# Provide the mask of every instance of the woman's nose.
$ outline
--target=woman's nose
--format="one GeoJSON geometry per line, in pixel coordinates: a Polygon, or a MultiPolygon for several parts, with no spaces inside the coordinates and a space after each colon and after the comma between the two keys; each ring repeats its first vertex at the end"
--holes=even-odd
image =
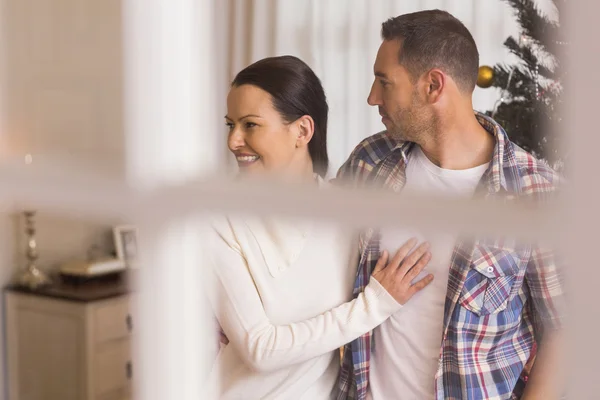
{"type": "Polygon", "coordinates": [[[244,143],[244,136],[240,129],[234,128],[233,128],[230,133],[228,139],[228,145],[231,151],[235,151],[243,147],[244,143]]]}

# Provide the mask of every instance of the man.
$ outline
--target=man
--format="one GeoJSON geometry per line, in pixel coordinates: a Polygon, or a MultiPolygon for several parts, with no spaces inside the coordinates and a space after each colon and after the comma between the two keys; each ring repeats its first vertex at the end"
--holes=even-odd
{"type": "MultiPolygon", "coordinates": [[[[337,397],[380,400],[403,399],[509,399],[520,397],[515,388],[537,340],[536,360],[527,383],[522,399],[547,399],[551,396],[558,356],[563,306],[563,293],[553,253],[536,245],[495,240],[469,240],[428,232],[424,239],[430,242],[433,258],[426,269],[434,275],[434,281],[373,332],[359,338],[345,347],[337,397]]],[[[557,192],[558,176],[547,166],[511,142],[502,128],[490,118],[473,111],[472,94],[477,80],[479,57],[475,41],[463,24],[447,12],[432,10],[398,16],[383,23],[381,43],[374,66],[375,79],[368,100],[369,105],[378,107],[386,131],[367,138],[359,144],[339,171],[336,180],[347,181],[357,186],[369,183],[396,191],[427,192],[435,195],[468,197],[479,196],[490,200],[544,202],[557,192]]],[[[367,231],[362,237],[355,295],[364,288],[381,251],[387,250],[391,253],[414,232],[387,229],[367,231]]]]}

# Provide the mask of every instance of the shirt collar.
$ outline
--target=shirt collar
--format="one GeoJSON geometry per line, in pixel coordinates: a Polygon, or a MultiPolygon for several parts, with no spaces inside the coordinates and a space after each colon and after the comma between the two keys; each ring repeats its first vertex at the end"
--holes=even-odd
{"type": "Polygon", "coordinates": [[[495,140],[495,144],[493,156],[489,167],[484,176],[487,176],[488,191],[491,193],[497,193],[502,189],[508,192],[513,192],[519,194],[521,190],[520,172],[517,164],[516,155],[513,143],[509,140],[508,136],[502,127],[490,117],[476,111],[476,117],[478,121],[484,129],[494,136],[495,140]]]}
{"type": "MultiPolygon", "coordinates": [[[[488,192],[492,194],[497,193],[502,189],[508,192],[521,193],[520,176],[520,172],[517,164],[515,150],[506,133],[500,125],[490,117],[482,113],[476,111],[475,116],[483,128],[495,138],[495,144],[494,151],[490,165],[482,177],[487,186],[488,192]]],[[[406,141],[394,141],[395,145],[393,150],[400,150],[405,165],[407,162],[407,156],[413,148],[414,143],[406,141]]]]}

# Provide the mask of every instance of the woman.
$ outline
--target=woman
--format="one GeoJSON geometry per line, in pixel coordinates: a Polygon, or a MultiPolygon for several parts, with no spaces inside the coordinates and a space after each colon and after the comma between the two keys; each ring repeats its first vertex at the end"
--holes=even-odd
{"type": "MultiPolygon", "coordinates": [[[[357,236],[329,225],[283,219],[229,217],[213,221],[214,232],[206,242],[209,261],[207,288],[215,314],[229,342],[218,354],[209,381],[211,395],[220,399],[329,399],[335,384],[339,368],[339,347],[380,324],[405,303],[409,290],[414,293],[432,280],[430,275],[411,287],[410,283],[430,259],[427,246],[422,245],[405,258],[416,241],[405,244],[387,267],[387,254],[382,256],[365,291],[351,301],[358,256],[357,236]]],[[[307,65],[295,57],[285,56],[264,59],[244,69],[234,79],[227,101],[228,146],[236,158],[242,175],[259,176],[270,174],[297,184],[311,183],[326,188],[324,178],[328,165],[326,138],[328,106],[320,81],[307,65]]]]}

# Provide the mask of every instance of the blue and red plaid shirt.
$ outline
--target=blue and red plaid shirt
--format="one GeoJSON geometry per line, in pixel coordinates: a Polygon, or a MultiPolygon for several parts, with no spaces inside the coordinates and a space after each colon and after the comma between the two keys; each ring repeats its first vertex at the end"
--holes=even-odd
{"type": "MultiPolygon", "coordinates": [[[[449,266],[450,272],[444,311],[444,327],[441,333],[439,365],[434,379],[435,397],[439,400],[458,399],[518,399],[515,388],[534,347],[536,339],[543,329],[560,329],[564,313],[563,289],[554,252],[539,245],[477,238],[458,240],[449,266]]],[[[529,200],[541,205],[554,197],[558,190],[559,176],[551,168],[511,142],[502,128],[488,116],[476,113],[479,122],[496,140],[493,157],[476,190],[476,195],[488,199],[508,201],[519,199],[529,200]]],[[[384,131],[361,141],[339,171],[335,181],[350,184],[357,187],[368,184],[390,189],[399,193],[404,186],[407,155],[415,144],[408,142],[396,142],[384,131]]],[[[370,359],[374,347],[372,331],[345,345],[337,390],[336,398],[365,400],[368,388],[370,359]]],[[[360,248],[361,253],[354,290],[355,297],[363,290],[380,255],[378,229],[368,229],[361,235],[360,248]]]]}

